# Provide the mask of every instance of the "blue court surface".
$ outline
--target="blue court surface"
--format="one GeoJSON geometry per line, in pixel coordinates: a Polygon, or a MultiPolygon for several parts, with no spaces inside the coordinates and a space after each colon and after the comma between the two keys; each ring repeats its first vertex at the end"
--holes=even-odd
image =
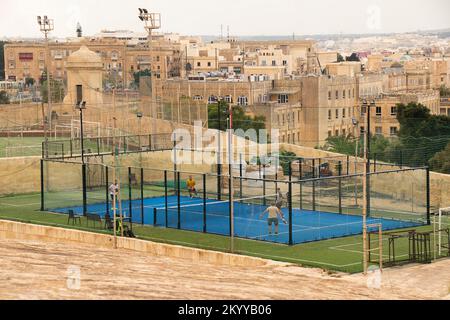
{"type": "MultiPolygon", "coordinates": [[[[168,209],[166,210],[164,197],[144,199],[144,207],[141,211],[141,200],[131,200],[131,215],[130,213],[130,201],[122,201],[122,209],[124,216],[132,218],[133,224],[154,225],[158,227],[179,228],[185,230],[230,236],[229,201],[207,200],[206,211],[206,217],[204,213],[203,199],[180,196],[180,212],[178,216],[178,200],[176,195],[167,197],[168,209]]],[[[340,237],[362,234],[362,216],[304,210],[293,208],[292,213],[292,233],[293,243],[296,244],[340,237]]],[[[243,238],[287,244],[289,243],[289,225],[279,221],[279,235],[269,234],[267,219],[267,214],[261,218],[260,216],[267,206],[234,202],[234,222],[235,236],[243,238]]],[[[382,224],[383,231],[415,227],[422,225],[419,221],[406,221],[377,218],[368,218],[367,224],[382,224]]],[[[87,205],[87,213],[94,213],[104,217],[106,210],[106,203],[91,204],[87,205]]],[[[54,212],[65,213],[72,209],[76,214],[82,214],[83,206],[76,206],[49,210],[54,212]]],[[[282,212],[288,221],[288,209],[283,207],[282,212]]],[[[112,215],[111,202],[110,209],[112,215]]]]}

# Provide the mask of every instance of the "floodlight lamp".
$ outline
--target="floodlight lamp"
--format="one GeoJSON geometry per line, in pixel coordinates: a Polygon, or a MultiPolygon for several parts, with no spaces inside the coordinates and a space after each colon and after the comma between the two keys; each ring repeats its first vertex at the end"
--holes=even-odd
{"type": "Polygon", "coordinates": [[[148,13],[147,9],[143,9],[143,11],[146,15],[148,13]]]}
{"type": "Polygon", "coordinates": [[[142,118],[143,116],[142,112],[138,112],[137,115],[138,118],[142,118]]]}
{"type": "Polygon", "coordinates": [[[37,16],[37,21],[40,26],[42,24],[42,20],[41,16],[37,16]]]}

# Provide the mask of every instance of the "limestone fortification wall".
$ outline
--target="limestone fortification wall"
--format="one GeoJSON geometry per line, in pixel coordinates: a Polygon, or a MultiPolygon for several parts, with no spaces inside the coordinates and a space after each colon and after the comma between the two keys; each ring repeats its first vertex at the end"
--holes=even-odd
{"type": "MultiPolygon", "coordinates": [[[[122,249],[136,251],[145,254],[186,259],[200,263],[207,263],[219,265],[223,265],[249,267],[255,267],[264,266],[272,262],[258,258],[204,250],[173,245],[162,244],[153,242],[127,238],[117,238],[117,248],[122,249]]],[[[16,222],[0,220],[0,239],[12,239],[73,244],[81,243],[99,246],[113,249],[114,237],[111,235],[100,234],[68,229],[20,223],[16,222]]]]}

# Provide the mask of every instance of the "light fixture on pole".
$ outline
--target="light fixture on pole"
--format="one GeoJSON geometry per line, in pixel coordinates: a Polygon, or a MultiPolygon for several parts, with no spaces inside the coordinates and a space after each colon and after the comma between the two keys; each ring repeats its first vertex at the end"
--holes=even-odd
{"type": "Polygon", "coordinates": [[[149,13],[147,9],[143,8],[138,8],[139,12],[138,18],[144,23],[144,27],[148,34],[148,43],[150,58],[151,87],[151,98],[152,96],[150,107],[151,105],[151,111],[150,115],[152,118],[152,127],[151,131],[152,135],[152,140],[156,130],[156,112],[154,112],[154,107],[155,109],[154,102],[155,104],[154,97],[155,94],[154,89],[154,80],[153,73],[154,65],[153,67],[152,42],[152,34],[153,30],[160,29],[161,27],[161,18],[160,13],[149,13]]]}
{"type": "Polygon", "coordinates": [[[76,105],[76,110],[77,108],[80,112],[80,123],[81,147],[81,153],[82,161],[83,165],[85,163],[84,158],[84,140],[83,121],[83,110],[87,109],[86,108],[86,101],[78,101],[76,105]]]}
{"type": "Polygon", "coordinates": [[[47,132],[47,124],[48,122],[50,129],[52,125],[51,119],[52,109],[51,93],[50,78],[50,72],[49,68],[50,62],[50,57],[49,46],[48,35],[54,28],[54,23],[53,19],[49,19],[47,15],[46,15],[42,17],[37,15],[37,22],[40,28],[40,31],[44,34],[46,46],[46,64],[47,86],[47,97],[48,103],[47,118],[47,122],[44,121],[45,140],[48,141],[47,132]]]}

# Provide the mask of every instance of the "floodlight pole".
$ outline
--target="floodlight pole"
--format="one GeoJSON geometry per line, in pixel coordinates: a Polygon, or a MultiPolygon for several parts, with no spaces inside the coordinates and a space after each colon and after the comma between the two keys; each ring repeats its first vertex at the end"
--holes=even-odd
{"type": "Polygon", "coordinates": [[[82,161],[83,165],[85,163],[84,150],[84,139],[83,120],[83,109],[85,109],[86,102],[82,101],[78,102],[76,108],[79,109],[80,113],[80,123],[81,147],[81,153],[82,161]]]}
{"type": "MultiPolygon", "coordinates": [[[[117,166],[116,159],[118,151],[116,147],[116,122],[117,118],[113,117],[113,170],[112,183],[115,184],[116,180],[116,164],[117,166]]],[[[116,217],[117,211],[116,207],[117,197],[115,190],[113,193],[113,248],[117,250],[117,238],[116,221],[116,217]]]]}
{"type": "Polygon", "coordinates": [[[365,118],[364,143],[364,163],[365,163],[363,171],[363,210],[362,214],[363,222],[363,269],[364,275],[367,275],[368,267],[368,261],[367,230],[367,225],[368,195],[368,167],[367,163],[368,159],[368,145],[369,131],[367,126],[370,125],[368,109],[369,108],[365,100],[362,106],[366,107],[365,118]]]}
{"type": "Polygon", "coordinates": [[[142,120],[143,114],[140,112],[137,113],[138,123],[138,134],[139,152],[139,164],[142,169],[142,154],[141,137],[141,130],[142,120]]]}
{"type": "MultiPolygon", "coordinates": [[[[46,46],[46,51],[47,59],[46,63],[47,85],[47,96],[48,102],[47,119],[47,123],[44,121],[45,128],[48,122],[51,131],[52,123],[51,118],[52,108],[51,93],[50,76],[50,72],[49,68],[51,57],[49,48],[49,44],[48,35],[50,31],[54,30],[54,20],[50,19],[46,16],[37,16],[37,20],[40,27],[40,31],[44,34],[46,46]]],[[[48,141],[48,137],[45,133],[45,138],[46,144],[48,141]]]]}
{"type": "Polygon", "coordinates": [[[231,252],[234,253],[234,199],[233,176],[233,159],[232,136],[233,125],[232,112],[232,108],[231,103],[229,107],[228,130],[228,152],[229,170],[229,174],[230,184],[229,188],[230,196],[229,194],[230,208],[230,225],[231,245],[231,252]]]}
{"type": "MultiPolygon", "coordinates": [[[[152,40],[152,31],[161,28],[160,15],[159,13],[149,13],[147,9],[142,8],[138,8],[139,12],[138,18],[144,23],[144,27],[148,34],[148,43],[150,58],[151,87],[151,114],[152,120],[151,139],[153,139],[156,131],[156,119],[157,115],[155,111],[155,107],[154,103],[156,103],[154,98],[155,94],[154,90],[155,86],[154,85],[155,79],[154,74],[152,69],[154,69],[153,63],[152,40]]],[[[153,140],[152,143],[153,146],[153,140]]]]}

